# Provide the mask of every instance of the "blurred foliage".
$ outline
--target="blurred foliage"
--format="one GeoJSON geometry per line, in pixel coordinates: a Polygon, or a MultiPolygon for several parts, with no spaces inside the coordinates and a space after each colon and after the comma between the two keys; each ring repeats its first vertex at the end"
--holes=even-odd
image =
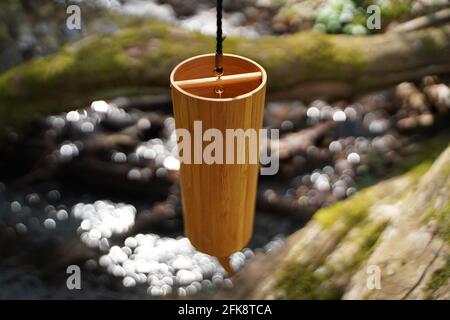
{"type": "Polygon", "coordinates": [[[319,7],[316,14],[314,29],[320,31],[330,33],[342,33],[342,32],[355,35],[363,35],[369,33],[365,26],[366,22],[364,11],[361,7],[357,7],[353,1],[349,0],[328,0],[319,7]]]}
{"type": "Polygon", "coordinates": [[[412,0],[327,0],[317,9],[314,28],[320,31],[330,33],[345,33],[355,35],[364,35],[370,33],[376,33],[382,31],[384,27],[394,20],[399,19],[410,14],[412,6],[412,0]],[[376,5],[380,7],[381,23],[381,30],[374,29],[370,30],[367,27],[367,18],[371,15],[367,13],[367,8],[372,5],[376,5]]]}

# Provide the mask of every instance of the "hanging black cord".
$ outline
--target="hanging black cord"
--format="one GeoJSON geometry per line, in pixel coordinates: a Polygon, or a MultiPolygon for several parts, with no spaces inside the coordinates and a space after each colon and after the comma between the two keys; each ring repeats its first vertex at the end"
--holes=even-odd
{"type": "Polygon", "coordinates": [[[223,73],[223,59],[222,61],[223,54],[222,45],[223,41],[222,28],[222,0],[217,0],[216,11],[217,9],[217,22],[216,43],[215,68],[215,73],[220,77],[223,73]]]}

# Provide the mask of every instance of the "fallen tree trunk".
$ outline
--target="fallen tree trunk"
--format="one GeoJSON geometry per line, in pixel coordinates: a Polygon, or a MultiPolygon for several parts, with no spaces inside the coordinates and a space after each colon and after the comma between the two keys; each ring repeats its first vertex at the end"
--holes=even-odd
{"type": "Polygon", "coordinates": [[[425,15],[397,25],[392,28],[387,31],[389,32],[409,32],[411,31],[434,26],[437,26],[444,23],[448,23],[450,20],[450,8],[448,8],[440,11],[436,12],[429,13],[425,15]]]}
{"type": "MultiPolygon", "coordinates": [[[[57,54],[32,61],[12,69],[0,76],[0,124],[18,124],[35,115],[53,113],[84,103],[89,99],[135,93],[155,93],[167,92],[169,73],[176,64],[189,57],[199,54],[211,52],[214,46],[214,38],[197,33],[185,31],[165,24],[152,22],[140,27],[121,30],[113,35],[93,35],[73,44],[66,46],[57,54]]],[[[360,37],[341,35],[328,35],[315,32],[306,32],[280,37],[264,37],[257,39],[228,38],[225,43],[226,52],[244,55],[261,63],[267,70],[269,77],[269,91],[273,97],[281,98],[348,97],[366,91],[389,86],[407,80],[418,79],[428,74],[449,73],[450,66],[450,23],[437,28],[430,28],[412,32],[399,33],[395,32],[372,36],[360,37]]]]}

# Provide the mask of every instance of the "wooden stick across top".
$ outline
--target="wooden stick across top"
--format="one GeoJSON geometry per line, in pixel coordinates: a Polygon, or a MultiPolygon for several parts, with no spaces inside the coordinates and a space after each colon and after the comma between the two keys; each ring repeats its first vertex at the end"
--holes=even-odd
{"type": "Polygon", "coordinates": [[[225,86],[226,85],[235,84],[253,81],[262,79],[262,72],[252,72],[250,73],[236,74],[232,75],[217,77],[213,77],[203,78],[188,80],[175,81],[174,83],[183,89],[187,89],[207,87],[225,86]]]}

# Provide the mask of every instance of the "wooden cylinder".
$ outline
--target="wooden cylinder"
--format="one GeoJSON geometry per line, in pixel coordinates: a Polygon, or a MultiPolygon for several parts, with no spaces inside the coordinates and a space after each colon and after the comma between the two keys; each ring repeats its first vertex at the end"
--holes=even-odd
{"type": "MultiPolygon", "coordinates": [[[[201,121],[203,133],[208,129],[218,129],[223,137],[223,163],[206,164],[202,158],[202,164],[180,163],[180,174],[185,232],[191,242],[198,250],[217,257],[226,257],[246,246],[252,235],[257,184],[259,169],[259,135],[257,145],[247,142],[242,146],[235,140],[234,146],[235,156],[238,151],[244,150],[245,158],[244,163],[237,163],[236,156],[233,163],[226,163],[227,151],[227,129],[255,129],[257,133],[262,126],[267,77],[264,69],[256,63],[246,58],[227,54],[223,56],[224,76],[256,72],[261,72],[262,76],[248,81],[224,85],[221,99],[211,86],[183,89],[175,83],[179,81],[206,78],[214,75],[214,53],[191,58],[180,63],[172,72],[170,77],[174,116],[177,129],[185,129],[190,133],[193,140],[198,138],[194,129],[194,121],[201,121]],[[251,161],[249,153],[256,151],[257,162],[251,161]]],[[[202,150],[212,142],[211,141],[201,141],[202,150]]],[[[196,150],[193,146],[191,151],[192,159],[196,150]]]]}

